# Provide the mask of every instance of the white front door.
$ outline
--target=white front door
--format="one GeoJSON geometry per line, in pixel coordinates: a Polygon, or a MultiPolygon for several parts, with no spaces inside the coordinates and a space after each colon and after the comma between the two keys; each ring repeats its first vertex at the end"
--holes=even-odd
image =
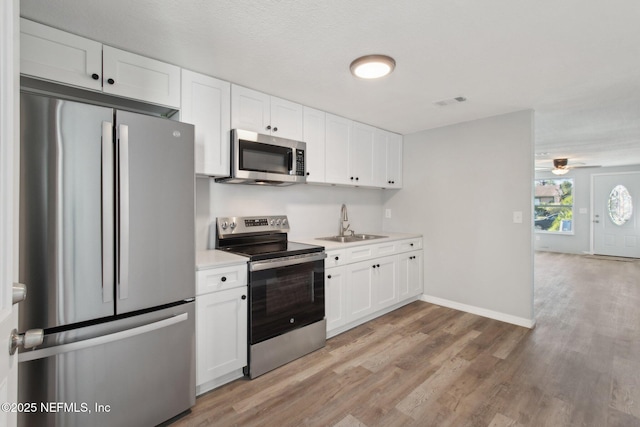
{"type": "Polygon", "coordinates": [[[640,172],[593,175],[592,187],[593,201],[593,245],[595,254],[614,256],[640,258],[640,218],[638,214],[640,207],[640,172]]]}
{"type": "Polygon", "coordinates": [[[16,415],[9,403],[17,403],[17,353],[11,357],[8,350],[11,331],[17,327],[17,311],[12,304],[12,287],[14,276],[14,239],[14,214],[15,178],[14,153],[17,148],[18,132],[18,57],[18,42],[17,37],[19,25],[19,5],[17,0],[0,2],[0,60],[0,132],[0,406],[0,426],[16,426],[16,415]]]}

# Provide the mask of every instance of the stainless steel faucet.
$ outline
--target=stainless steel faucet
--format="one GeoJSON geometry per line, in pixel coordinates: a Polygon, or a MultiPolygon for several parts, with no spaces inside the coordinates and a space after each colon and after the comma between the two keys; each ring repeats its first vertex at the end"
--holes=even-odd
{"type": "Polygon", "coordinates": [[[345,226],[344,228],[344,223],[349,221],[347,211],[346,205],[342,203],[341,209],[339,227],[339,236],[344,238],[345,232],[349,231],[352,235],[354,234],[353,230],[349,230],[350,224],[347,224],[346,228],[345,226]]]}

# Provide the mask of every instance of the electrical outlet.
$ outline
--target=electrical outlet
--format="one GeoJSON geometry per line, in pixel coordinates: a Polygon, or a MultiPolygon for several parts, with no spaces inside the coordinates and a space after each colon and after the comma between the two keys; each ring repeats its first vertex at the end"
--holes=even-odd
{"type": "Polygon", "coordinates": [[[385,209],[385,218],[386,218],[390,219],[392,216],[391,209],[385,209]]]}

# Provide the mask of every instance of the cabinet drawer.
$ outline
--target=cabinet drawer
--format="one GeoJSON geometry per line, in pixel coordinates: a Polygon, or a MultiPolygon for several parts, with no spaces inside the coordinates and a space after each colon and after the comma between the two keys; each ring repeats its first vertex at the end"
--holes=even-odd
{"type": "Polygon", "coordinates": [[[377,256],[381,256],[392,255],[398,252],[398,242],[396,241],[392,241],[384,243],[378,244],[377,243],[375,250],[375,255],[377,256]]]}
{"type": "Polygon", "coordinates": [[[369,259],[376,255],[376,245],[367,245],[365,246],[359,246],[346,249],[346,261],[350,262],[354,262],[369,259]]]}
{"type": "Polygon", "coordinates": [[[403,252],[415,250],[420,249],[422,249],[422,238],[417,238],[415,239],[409,239],[398,242],[398,252],[403,252]]]}
{"type": "Polygon", "coordinates": [[[326,269],[343,265],[347,261],[346,258],[345,250],[332,250],[326,252],[325,267],[326,269]]]}
{"type": "Polygon", "coordinates": [[[234,265],[198,271],[197,276],[196,295],[201,295],[222,290],[224,290],[247,285],[247,264],[234,265]]]}

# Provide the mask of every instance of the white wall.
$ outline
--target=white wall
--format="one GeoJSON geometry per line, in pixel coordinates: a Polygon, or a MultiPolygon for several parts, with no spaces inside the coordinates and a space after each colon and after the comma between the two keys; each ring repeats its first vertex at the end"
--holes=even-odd
{"type": "Polygon", "coordinates": [[[383,199],[383,191],[374,189],[305,185],[296,185],[284,187],[274,187],[215,183],[213,179],[205,178],[198,178],[196,184],[196,250],[211,249],[215,247],[215,231],[214,226],[215,218],[219,216],[243,216],[287,214],[289,219],[291,228],[289,240],[336,235],[338,231],[341,204],[346,204],[351,228],[357,232],[378,232],[382,231],[383,199]]]}
{"type": "Polygon", "coordinates": [[[422,233],[424,237],[425,279],[426,300],[436,300],[450,306],[529,326],[534,320],[533,304],[532,192],[533,186],[533,111],[524,111],[440,128],[404,136],[404,187],[401,191],[385,193],[384,208],[392,209],[392,218],[383,221],[384,231],[409,231],[422,233]],[[522,211],[523,222],[519,224],[513,222],[513,211],[522,211]]]}
{"type": "MultiPolygon", "coordinates": [[[[573,169],[561,178],[574,178],[574,234],[557,234],[541,232],[535,232],[535,250],[566,253],[582,254],[591,252],[590,241],[592,221],[591,208],[591,175],[598,174],[640,171],[640,165],[635,166],[573,169]],[[584,209],[587,213],[580,213],[580,209],[584,209]]],[[[549,172],[537,172],[534,176],[538,179],[558,177],[549,172]]]]}

